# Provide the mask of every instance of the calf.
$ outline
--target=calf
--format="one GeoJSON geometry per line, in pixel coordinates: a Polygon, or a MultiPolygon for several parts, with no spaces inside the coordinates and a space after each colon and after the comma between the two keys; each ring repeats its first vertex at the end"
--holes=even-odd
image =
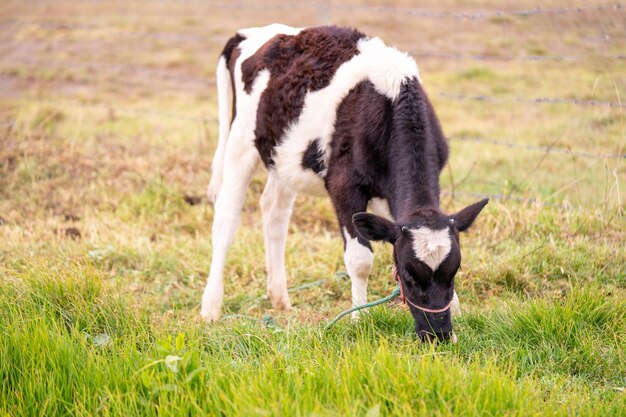
{"type": "Polygon", "coordinates": [[[208,320],[218,320],[223,300],[223,271],[227,251],[239,222],[246,189],[259,158],[268,170],[268,180],[261,198],[268,279],[268,294],[274,308],[288,310],[291,306],[287,290],[284,256],[286,236],[295,195],[299,192],[331,196],[345,244],[344,261],[351,280],[353,306],[367,301],[367,282],[374,258],[370,241],[384,241],[393,244],[396,275],[415,320],[416,333],[423,339],[448,339],[452,336],[451,305],[457,303],[454,291],[454,277],[461,263],[459,233],[469,227],[488,201],[484,199],[450,216],[439,210],[439,174],[447,159],[448,148],[437,118],[422,87],[416,63],[407,55],[355,30],[330,26],[301,29],[275,24],[266,27],[243,29],[228,41],[219,59],[217,71],[219,115],[219,141],[212,167],[213,175],[207,192],[216,204],[212,230],[213,250],[210,273],[202,299],[201,316],[208,320]],[[378,215],[365,212],[368,207],[378,215]]]}

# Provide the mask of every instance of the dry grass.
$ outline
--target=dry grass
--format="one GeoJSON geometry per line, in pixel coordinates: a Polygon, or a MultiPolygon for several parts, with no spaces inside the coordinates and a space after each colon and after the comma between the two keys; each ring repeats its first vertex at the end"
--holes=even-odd
{"type": "MultiPolygon", "coordinates": [[[[33,292],[51,298],[85,293],[86,312],[92,289],[81,287],[81,277],[94,277],[98,290],[122,303],[145,321],[122,324],[159,337],[181,331],[192,332],[192,344],[201,345],[206,334],[232,347],[233,332],[249,332],[244,322],[206,328],[198,320],[198,306],[210,258],[211,205],[195,204],[206,188],[217,132],[213,66],[224,42],[237,28],[279,21],[296,26],[320,24],[327,17],[311,6],[288,9],[213,7],[202,2],[130,2],[10,1],[0,4],[0,283],[19,293],[33,292]]],[[[457,323],[469,342],[451,353],[460,376],[465,365],[477,371],[487,361],[489,372],[499,370],[515,398],[532,398],[528,411],[541,413],[540,393],[546,392],[547,413],[563,401],[573,410],[594,412],[582,404],[597,397],[605,405],[624,401],[615,387],[623,387],[623,373],[612,365],[624,363],[624,340],[610,328],[623,329],[623,316],[606,314],[606,333],[572,333],[560,342],[550,336],[554,323],[542,322],[535,312],[558,310],[563,322],[583,326],[579,315],[604,311],[604,302],[623,307],[626,284],[626,221],[623,214],[625,158],[590,158],[457,140],[467,135],[597,154],[625,154],[626,134],[623,107],[452,100],[439,93],[495,96],[499,98],[554,97],[619,102],[626,96],[626,61],[606,58],[626,51],[623,21],[625,10],[526,16],[503,16],[472,20],[433,19],[397,13],[335,8],[331,16],[334,23],[354,26],[406,51],[433,51],[496,56],[581,55],[577,61],[486,60],[419,58],[420,71],[451,144],[451,160],[442,176],[444,209],[452,213],[481,194],[498,195],[463,241],[464,264],[456,283],[464,309],[471,314],[457,323]],[[537,345],[516,349],[523,332],[537,331],[537,345]],[[591,357],[595,367],[579,369],[573,361],[591,357]],[[597,344],[609,344],[604,362],[598,358],[597,344]],[[508,311],[502,303],[513,303],[519,311],[508,311]],[[492,347],[502,342],[509,354],[492,347]],[[572,300],[584,304],[577,312],[572,300]]],[[[328,351],[337,367],[349,366],[336,358],[347,339],[361,338],[355,373],[376,353],[386,361],[386,349],[375,346],[389,322],[392,349],[410,343],[408,322],[394,313],[384,313],[362,326],[347,327],[329,340],[308,337],[303,325],[316,326],[350,304],[349,283],[334,274],[342,269],[342,245],[331,206],[326,199],[299,197],[290,228],[287,253],[290,288],[324,279],[320,285],[292,293],[293,312],[286,314],[274,312],[264,294],[265,272],[258,202],[266,174],[260,170],[251,184],[243,218],[226,267],[226,311],[257,316],[272,313],[280,326],[296,329],[287,342],[295,346],[304,340],[315,345],[321,361],[328,351]]],[[[377,260],[370,283],[373,296],[387,294],[395,284],[389,279],[390,252],[388,247],[376,246],[377,260]]],[[[496,1],[446,2],[421,3],[419,9],[466,12],[504,8],[496,1]]],[[[96,322],[122,320],[118,301],[102,301],[96,322]]],[[[251,348],[239,356],[256,361],[267,376],[272,357],[251,348]]],[[[362,414],[376,404],[358,401],[329,410],[362,414]]],[[[212,362],[210,351],[202,359],[216,368],[232,360],[228,356],[212,362]]],[[[470,415],[497,409],[497,400],[487,401],[470,415]]],[[[474,381],[470,378],[457,387],[471,398],[474,381]]],[[[16,309],[0,312],[0,318],[15,320],[16,309]]],[[[515,10],[534,8],[537,4],[516,1],[515,10]]],[[[251,387],[243,380],[229,392],[251,387]]],[[[76,326],[91,326],[87,315],[76,326]]],[[[397,7],[411,6],[411,2],[393,1],[397,7]]],[[[570,2],[570,6],[591,6],[589,2],[570,2]]],[[[563,6],[555,0],[541,7],[563,6]]],[[[136,371],[130,354],[126,366],[136,371]]]]}

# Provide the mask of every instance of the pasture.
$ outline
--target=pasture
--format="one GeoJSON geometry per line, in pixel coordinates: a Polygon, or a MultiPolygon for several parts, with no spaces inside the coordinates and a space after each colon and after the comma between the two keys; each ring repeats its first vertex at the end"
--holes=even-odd
{"type": "MultiPolygon", "coordinates": [[[[266,415],[270,416],[543,415],[626,415],[626,101],[626,7],[600,1],[546,1],[538,11],[534,2],[485,0],[412,2],[395,0],[375,8],[362,1],[307,3],[212,3],[199,1],[5,1],[0,6],[0,416],[266,415]],[[292,312],[275,312],[267,298],[261,215],[258,203],[266,176],[262,168],[254,177],[225,270],[225,317],[215,325],[200,321],[199,306],[210,263],[212,206],[203,201],[218,133],[214,69],[223,44],[239,28],[276,22],[303,26],[331,23],[353,26],[413,55],[450,144],[450,162],[441,175],[443,210],[451,213],[486,195],[492,199],[468,234],[462,235],[463,263],[455,282],[463,314],[453,320],[459,343],[430,345],[416,341],[412,317],[404,307],[376,307],[357,322],[346,319],[325,332],[324,324],[350,305],[350,283],[343,273],[343,245],[329,199],[299,196],[291,222],[286,257],[292,312]]],[[[369,299],[383,297],[393,290],[390,247],[377,244],[375,265],[369,282],[369,299]]]]}

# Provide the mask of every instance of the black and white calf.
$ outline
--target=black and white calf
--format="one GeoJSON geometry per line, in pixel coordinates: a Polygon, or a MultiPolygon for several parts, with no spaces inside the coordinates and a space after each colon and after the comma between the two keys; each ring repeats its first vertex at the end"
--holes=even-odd
{"type": "Polygon", "coordinates": [[[261,201],[264,226],[269,298],[276,309],[289,309],[291,305],[287,291],[284,257],[286,236],[293,203],[297,192],[330,195],[345,243],[345,263],[352,282],[352,303],[357,306],[366,302],[368,277],[374,259],[370,240],[386,241],[394,245],[394,259],[400,281],[416,322],[416,332],[423,338],[448,339],[452,333],[450,304],[459,306],[454,291],[454,277],[461,261],[458,233],[468,228],[488,201],[477,202],[450,217],[439,210],[439,174],[447,159],[448,149],[436,116],[422,87],[416,63],[407,55],[355,30],[331,26],[301,29],[275,24],[266,27],[243,29],[227,42],[218,64],[219,143],[213,162],[213,174],[207,194],[216,202],[212,232],[213,250],[210,274],[202,299],[201,316],[208,320],[218,320],[223,300],[223,272],[227,251],[239,222],[246,189],[259,158],[270,173],[261,201]],[[365,212],[368,208],[382,217],[365,212]]]}

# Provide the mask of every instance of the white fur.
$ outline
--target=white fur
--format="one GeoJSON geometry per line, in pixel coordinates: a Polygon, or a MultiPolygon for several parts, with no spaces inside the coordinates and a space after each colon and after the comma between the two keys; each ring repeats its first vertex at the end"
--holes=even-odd
{"type": "Polygon", "coordinates": [[[252,27],[239,30],[238,33],[246,38],[237,46],[241,51],[238,61],[239,66],[250,56],[254,54],[261,46],[278,34],[293,35],[297,35],[303,28],[296,28],[281,24],[276,23],[261,27],[252,27]]]}
{"type": "MultiPolygon", "coordinates": [[[[374,256],[373,252],[368,248],[359,243],[357,238],[352,238],[344,226],[343,232],[346,242],[346,247],[344,255],[344,261],[351,280],[352,288],[352,302],[353,306],[358,306],[367,303],[367,281],[373,264],[374,256]]],[[[357,311],[351,315],[354,318],[358,316],[357,311]]]]}
{"type": "Polygon", "coordinates": [[[311,139],[320,138],[319,146],[324,156],[324,161],[327,167],[330,155],[330,146],[338,107],[349,91],[362,81],[369,79],[378,91],[393,100],[399,95],[401,83],[412,77],[420,77],[415,61],[405,54],[387,46],[378,38],[364,39],[358,42],[359,54],[340,66],[325,89],[307,93],[302,111],[298,119],[289,126],[280,145],[275,150],[275,169],[281,179],[295,190],[317,195],[325,193],[322,178],[310,170],[302,168],[301,164],[303,155],[311,139]]]}
{"type": "Polygon", "coordinates": [[[431,268],[434,272],[445,259],[448,255],[451,249],[451,240],[448,227],[440,230],[435,230],[425,227],[409,230],[413,237],[412,244],[415,256],[431,268]]]}
{"type": "Polygon", "coordinates": [[[209,277],[202,298],[201,315],[205,320],[213,321],[219,318],[224,295],[223,280],[223,273],[227,252],[239,223],[241,211],[248,185],[259,158],[258,152],[254,146],[254,129],[256,117],[256,112],[261,94],[267,86],[270,74],[268,70],[262,70],[258,75],[253,84],[250,95],[242,94],[237,96],[237,115],[232,125],[226,145],[225,158],[223,169],[223,183],[215,203],[215,211],[212,230],[212,257],[209,277]],[[248,111],[240,112],[240,106],[248,111]]]}
{"type": "MultiPolygon", "coordinates": [[[[259,28],[249,28],[239,32],[247,38],[239,44],[241,52],[234,69],[234,74],[236,101],[236,117],[231,126],[224,152],[222,185],[216,199],[212,231],[212,257],[209,277],[202,298],[201,315],[205,320],[213,321],[219,318],[224,296],[223,273],[227,252],[239,223],[241,211],[247,187],[259,159],[258,153],[254,146],[254,142],[257,110],[261,95],[268,85],[270,74],[268,70],[260,71],[253,83],[250,95],[245,92],[242,78],[241,63],[255,52],[266,42],[279,33],[296,34],[301,30],[277,24],[259,28]]],[[[219,111],[226,115],[226,110],[219,111]]]]}
{"type": "Polygon", "coordinates": [[[218,145],[212,163],[212,176],[207,191],[207,196],[210,201],[214,202],[221,187],[223,179],[223,167],[226,149],[227,138],[230,130],[231,116],[231,103],[232,91],[230,75],[225,57],[220,55],[217,67],[216,74],[216,80],[218,96],[218,116],[219,128],[218,145]]]}
{"type": "Polygon", "coordinates": [[[391,213],[387,199],[377,198],[372,198],[368,203],[367,207],[367,211],[368,211],[392,221],[394,220],[391,213]]]}
{"type": "Polygon", "coordinates": [[[360,52],[359,56],[365,60],[366,76],[374,85],[377,91],[393,100],[399,95],[402,83],[408,78],[415,77],[419,80],[419,71],[416,63],[409,55],[394,48],[386,46],[382,40],[378,38],[373,38],[359,41],[358,48],[360,52]]]}
{"type": "Polygon", "coordinates": [[[261,206],[263,217],[267,273],[267,286],[268,294],[274,308],[281,310],[287,310],[291,308],[287,287],[287,280],[285,268],[285,246],[288,229],[288,225],[295,199],[295,194],[281,185],[275,176],[270,174],[265,188],[261,198],[261,206]]]}
{"type": "Polygon", "coordinates": [[[450,306],[451,312],[451,314],[453,317],[461,315],[461,311],[459,299],[457,295],[456,291],[454,291],[450,306]]]}

